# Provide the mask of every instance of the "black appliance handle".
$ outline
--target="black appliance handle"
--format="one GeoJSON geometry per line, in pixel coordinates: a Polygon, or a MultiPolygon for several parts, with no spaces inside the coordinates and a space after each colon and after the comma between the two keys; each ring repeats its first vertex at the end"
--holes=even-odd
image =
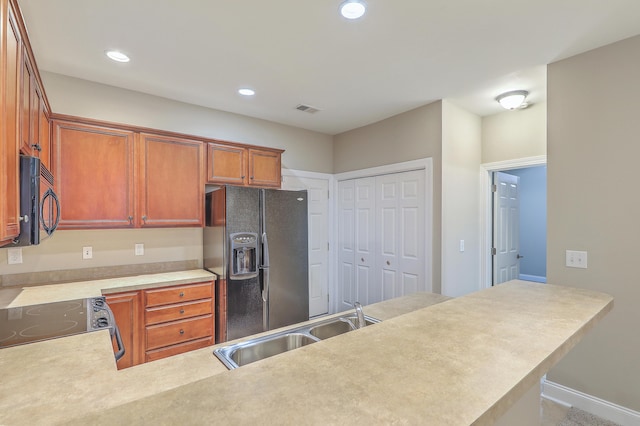
{"type": "Polygon", "coordinates": [[[115,336],[118,347],[118,351],[115,354],[115,358],[116,362],[121,359],[124,355],[125,353],[125,349],[118,326],[117,325],[114,320],[113,329],[113,335],[115,336]]]}
{"type": "Polygon", "coordinates": [[[58,198],[54,191],[50,187],[45,193],[41,201],[40,206],[40,219],[43,229],[47,235],[51,235],[57,228],[59,224],[60,218],[60,203],[58,198]],[[44,215],[44,208],[46,199],[51,197],[53,202],[56,207],[56,219],[54,225],[50,226],[45,222],[44,215]]]}

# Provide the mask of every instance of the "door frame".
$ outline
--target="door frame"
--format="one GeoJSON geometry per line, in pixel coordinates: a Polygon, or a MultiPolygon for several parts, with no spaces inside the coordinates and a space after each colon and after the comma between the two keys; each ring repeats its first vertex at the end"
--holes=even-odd
{"type": "Polygon", "coordinates": [[[480,164],[480,222],[481,226],[480,233],[480,244],[481,289],[492,287],[492,257],[491,252],[492,246],[493,224],[492,207],[493,209],[491,185],[493,184],[492,179],[493,172],[537,166],[543,166],[547,164],[547,155],[535,156],[489,163],[480,164]]]}
{"type": "MultiPolygon", "coordinates": [[[[423,170],[425,174],[424,196],[425,230],[425,240],[424,251],[425,257],[424,274],[426,291],[432,292],[432,280],[433,222],[433,158],[425,158],[414,160],[334,174],[333,193],[338,195],[338,185],[340,181],[410,171],[423,170]]],[[[338,202],[335,196],[330,203],[332,210],[332,236],[330,246],[332,273],[333,280],[329,287],[330,294],[329,299],[330,313],[335,313],[339,310],[338,296],[338,250],[334,248],[339,240],[337,223],[338,213],[338,202]]]]}

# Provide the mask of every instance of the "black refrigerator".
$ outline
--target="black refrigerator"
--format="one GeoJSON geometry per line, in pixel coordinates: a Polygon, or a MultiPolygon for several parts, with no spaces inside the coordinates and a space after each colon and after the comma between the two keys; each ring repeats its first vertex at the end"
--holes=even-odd
{"type": "Polygon", "coordinates": [[[309,316],[307,197],[307,191],[291,191],[229,186],[224,186],[206,194],[206,218],[203,233],[203,259],[205,268],[218,275],[216,310],[216,342],[222,342],[308,320],[309,316]]]}

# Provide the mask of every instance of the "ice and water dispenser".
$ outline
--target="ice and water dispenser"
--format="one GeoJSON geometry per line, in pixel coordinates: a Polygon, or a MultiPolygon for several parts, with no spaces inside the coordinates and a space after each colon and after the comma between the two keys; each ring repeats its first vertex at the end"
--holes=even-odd
{"type": "Polygon", "coordinates": [[[244,233],[234,233],[230,235],[231,253],[231,262],[230,279],[247,279],[252,278],[258,275],[258,235],[255,233],[244,233]]]}

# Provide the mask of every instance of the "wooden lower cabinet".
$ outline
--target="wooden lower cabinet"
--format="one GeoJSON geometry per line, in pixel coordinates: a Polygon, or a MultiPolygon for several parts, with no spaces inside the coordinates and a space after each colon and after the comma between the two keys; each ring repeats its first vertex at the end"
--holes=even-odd
{"type": "Polygon", "coordinates": [[[200,283],[144,290],[145,318],[145,361],[151,361],[215,344],[215,329],[214,308],[215,304],[214,283],[210,281],[200,283]]]}
{"type": "MultiPolygon", "coordinates": [[[[144,362],[143,337],[143,324],[144,318],[142,306],[142,297],[140,291],[117,293],[105,295],[107,303],[111,309],[113,313],[122,338],[125,349],[125,354],[117,363],[118,369],[130,367],[144,362]]],[[[114,338],[113,344],[115,352],[118,348],[114,338]]]]}
{"type": "MultiPolygon", "coordinates": [[[[125,368],[212,345],[215,343],[215,327],[214,310],[215,306],[214,283],[210,281],[198,283],[155,288],[151,289],[116,293],[105,295],[108,304],[114,314],[125,348],[125,356],[117,362],[118,369],[125,368]]],[[[114,352],[118,349],[114,339],[114,352]]]]}

